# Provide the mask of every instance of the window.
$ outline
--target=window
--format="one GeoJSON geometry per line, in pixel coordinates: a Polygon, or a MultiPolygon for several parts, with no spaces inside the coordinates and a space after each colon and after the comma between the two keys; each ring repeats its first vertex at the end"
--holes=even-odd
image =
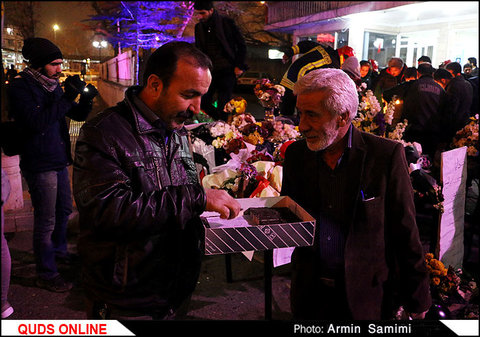
{"type": "Polygon", "coordinates": [[[367,48],[364,48],[364,52],[363,59],[373,59],[377,61],[380,68],[384,68],[388,65],[388,60],[395,55],[396,41],[397,36],[388,34],[377,33],[365,31],[364,36],[364,40],[367,48]]]}

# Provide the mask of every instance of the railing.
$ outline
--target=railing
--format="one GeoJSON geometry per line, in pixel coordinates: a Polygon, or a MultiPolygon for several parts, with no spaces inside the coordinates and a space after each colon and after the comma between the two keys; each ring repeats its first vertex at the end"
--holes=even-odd
{"type": "Polygon", "coordinates": [[[111,82],[115,82],[127,86],[133,85],[135,81],[135,76],[134,72],[135,66],[135,61],[131,51],[129,50],[101,64],[101,79],[111,82]]]}

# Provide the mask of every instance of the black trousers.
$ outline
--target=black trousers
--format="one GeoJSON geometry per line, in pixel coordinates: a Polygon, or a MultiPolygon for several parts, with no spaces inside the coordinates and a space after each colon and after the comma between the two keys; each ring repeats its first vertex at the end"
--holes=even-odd
{"type": "Polygon", "coordinates": [[[226,121],[228,118],[228,114],[223,111],[225,104],[231,100],[233,92],[236,82],[236,78],[234,68],[230,68],[212,72],[212,82],[207,93],[202,98],[201,106],[202,110],[211,117],[217,120],[222,120],[226,121]],[[213,106],[215,95],[217,99],[217,109],[213,106]]]}
{"type": "Polygon", "coordinates": [[[298,279],[293,275],[291,289],[291,308],[294,320],[348,320],[352,319],[348,304],[346,297],[345,286],[343,280],[326,279],[316,277],[315,280],[306,280],[298,279]]]}

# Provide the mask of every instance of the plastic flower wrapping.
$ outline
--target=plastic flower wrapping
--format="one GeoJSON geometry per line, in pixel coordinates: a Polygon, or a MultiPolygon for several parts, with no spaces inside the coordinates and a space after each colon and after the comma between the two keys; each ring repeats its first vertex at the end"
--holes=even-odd
{"type": "Polygon", "coordinates": [[[271,108],[278,107],[280,103],[285,92],[285,88],[280,85],[274,84],[268,79],[256,80],[256,84],[254,88],[254,92],[256,96],[259,100],[262,106],[266,108],[271,108]]]}
{"type": "MultiPolygon", "coordinates": [[[[200,148],[198,138],[201,138],[204,143],[204,147],[213,147],[215,154],[214,161],[216,165],[211,165],[212,159],[208,157],[209,169],[209,174],[202,176],[202,183],[205,188],[216,188],[223,189],[236,198],[251,197],[279,196],[281,191],[282,171],[282,165],[286,149],[294,141],[301,137],[298,127],[278,120],[274,121],[258,121],[250,114],[245,112],[246,102],[242,97],[237,97],[226,104],[225,111],[231,113],[231,117],[228,122],[220,121],[201,125],[190,130],[193,148],[197,154],[208,153],[200,148]]],[[[276,104],[280,102],[280,98],[284,91],[284,87],[272,85],[266,81],[262,85],[266,88],[271,88],[261,94],[263,99],[270,100],[276,104]]]]}
{"type": "Polygon", "coordinates": [[[453,139],[451,146],[453,148],[457,148],[465,146],[467,147],[467,155],[473,157],[479,156],[479,114],[476,114],[475,117],[471,117],[469,123],[462,129],[457,132],[453,139]]]}

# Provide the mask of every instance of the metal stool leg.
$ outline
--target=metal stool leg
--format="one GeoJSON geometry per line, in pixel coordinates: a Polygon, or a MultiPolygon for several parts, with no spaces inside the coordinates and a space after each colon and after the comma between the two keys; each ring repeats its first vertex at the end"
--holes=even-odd
{"type": "Polygon", "coordinates": [[[225,259],[226,275],[226,279],[227,283],[231,283],[232,281],[232,272],[231,259],[231,255],[229,254],[225,254],[225,259]]]}

